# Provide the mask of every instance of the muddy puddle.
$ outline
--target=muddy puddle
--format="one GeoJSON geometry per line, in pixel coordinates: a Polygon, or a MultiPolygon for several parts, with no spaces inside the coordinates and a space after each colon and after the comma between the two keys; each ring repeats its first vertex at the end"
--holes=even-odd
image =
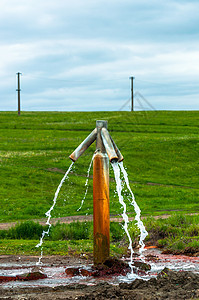
{"type": "MultiPolygon", "coordinates": [[[[51,258],[45,260],[41,266],[41,271],[48,276],[44,279],[26,281],[13,281],[1,283],[1,287],[9,288],[40,287],[54,287],[64,285],[75,284],[94,285],[105,282],[113,285],[117,285],[121,283],[130,283],[137,279],[149,280],[151,278],[156,278],[159,273],[166,267],[174,271],[190,271],[199,274],[199,257],[192,257],[175,255],[163,254],[157,249],[147,249],[144,253],[144,259],[146,263],[150,264],[152,270],[130,273],[125,276],[109,276],[99,278],[80,276],[76,276],[70,277],[65,274],[65,269],[69,267],[82,267],[87,270],[91,270],[91,262],[76,259],[72,262],[70,259],[62,258],[57,259],[51,258]]],[[[0,276],[15,276],[31,272],[36,265],[37,258],[21,258],[19,257],[10,261],[1,259],[0,268],[0,276]]],[[[135,256],[134,261],[138,260],[139,258],[135,256]]]]}

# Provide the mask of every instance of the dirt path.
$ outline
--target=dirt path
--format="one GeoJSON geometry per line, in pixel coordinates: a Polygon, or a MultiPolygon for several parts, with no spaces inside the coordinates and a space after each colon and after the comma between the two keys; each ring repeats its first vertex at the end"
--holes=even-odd
{"type": "MultiPolygon", "coordinates": [[[[62,223],[68,224],[73,222],[74,221],[84,222],[87,221],[92,221],[93,219],[93,215],[78,215],[76,216],[71,216],[56,218],[52,218],[50,222],[52,224],[56,224],[57,222],[62,223]]],[[[10,228],[15,226],[18,223],[16,222],[9,222],[5,223],[0,223],[0,230],[6,230],[10,228]]],[[[118,216],[119,215],[111,215],[110,217],[110,221],[113,222],[122,222],[123,220],[123,218],[118,216]]],[[[47,218],[43,218],[41,219],[34,219],[31,221],[37,222],[42,225],[46,225],[47,218]]],[[[172,215],[168,214],[162,214],[164,215],[157,216],[153,216],[154,219],[166,219],[170,217],[172,215]]],[[[129,221],[133,221],[134,219],[134,217],[129,217],[129,221]]],[[[198,213],[192,213],[190,214],[186,214],[189,215],[198,215],[198,213]]],[[[142,217],[142,219],[146,218],[147,217],[142,217]]]]}

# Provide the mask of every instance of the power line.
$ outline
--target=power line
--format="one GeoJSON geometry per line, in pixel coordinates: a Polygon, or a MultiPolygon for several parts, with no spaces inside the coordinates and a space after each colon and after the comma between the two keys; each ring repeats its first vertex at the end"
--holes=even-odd
{"type": "MultiPolygon", "coordinates": [[[[150,110],[150,109],[154,111],[156,111],[156,110],[150,102],[138,91],[136,91],[133,96],[134,96],[134,109],[140,109],[144,111],[145,110],[150,110]],[[142,102],[145,102],[148,106],[149,107],[145,107],[142,102]],[[139,106],[135,105],[136,102],[138,102],[139,106]]],[[[130,99],[129,99],[120,107],[119,111],[122,111],[124,108],[125,107],[129,104],[130,106],[130,99]]]]}
{"type": "Polygon", "coordinates": [[[145,102],[149,105],[148,106],[152,108],[152,110],[156,110],[150,103],[141,93],[137,91],[135,94],[136,98],[137,96],[139,100],[139,97],[145,102]]]}
{"type": "Polygon", "coordinates": [[[130,101],[130,99],[128,99],[121,107],[119,110],[119,111],[123,111],[122,110],[130,101]]]}
{"type": "Polygon", "coordinates": [[[84,80],[80,80],[66,79],[60,79],[53,77],[36,76],[32,75],[24,75],[23,73],[24,78],[28,78],[44,80],[54,81],[70,83],[89,83],[89,84],[94,82],[99,82],[99,80],[103,82],[112,82],[125,80],[126,82],[126,78],[120,78],[108,79],[100,78],[84,80]]]}

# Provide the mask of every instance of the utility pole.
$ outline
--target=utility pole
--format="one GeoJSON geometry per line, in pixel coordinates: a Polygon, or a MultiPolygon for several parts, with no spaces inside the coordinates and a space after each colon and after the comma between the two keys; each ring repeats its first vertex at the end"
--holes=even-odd
{"type": "Polygon", "coordinates": [[[134,97],[133,84],[133,80],[136,78],[134,77],[130,77],[131,81],[131,111],[134,111],[134,97]]]}
{"type": "Polygon", "coordinates": [[[18,88],[16,90],[18,93],[18,114],[19,116],[21,111],[20,106],[20,90],[21,92],[20,85],[20,77],[21,73],[19,71],[17,74],[16,72],[17,76],[18,88]]]}

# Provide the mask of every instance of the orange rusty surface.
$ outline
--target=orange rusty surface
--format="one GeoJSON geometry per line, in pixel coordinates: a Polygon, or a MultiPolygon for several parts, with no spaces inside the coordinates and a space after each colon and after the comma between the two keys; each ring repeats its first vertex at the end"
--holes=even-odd
{"type": "Polygon", "coordinates": [[[110,225],[109,202],[109,163],[107,155],[99,152],[94,156],[93,167],[93,211],[94,233],[94,263],[96,264],[101,263],[106,260],[109,255],[110,241],[110,225]]]}
{"type": "Polygon", "coordinates": [[[149,246],[145,246],[145,249],[152,249],[159,248],[157,246],[153,245],[149,246]]]}

